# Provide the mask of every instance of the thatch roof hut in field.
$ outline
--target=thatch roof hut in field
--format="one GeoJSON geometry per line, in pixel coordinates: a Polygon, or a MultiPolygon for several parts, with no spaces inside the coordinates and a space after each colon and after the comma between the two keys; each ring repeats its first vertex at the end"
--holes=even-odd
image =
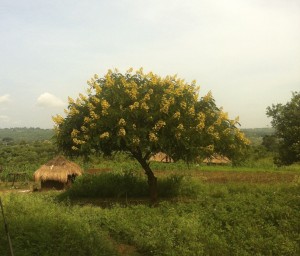
{"type": "Polygon", "coordinates": [[[69,161],[63,156],[58,156],[56,157],[40,167],[34,174],[35,181],[41,181],[41,189],[56,189],[60,190],[68,187],[72,184],[76,177],[82,175],[82,170],[79,165],[73,162],[69,161]]]}
{"type": "Polygon", "coordinates": [[[203,163],[206,163],[208,165],[224,165],[229,164],[232,162],[225,156],[223,156],[218,154],[214,154],[209,157],[208,157],[203,160],[203,163]]]}
{"type": "Polygon", "coordinates": [[[161,162],[170,163],[174,162],[174,161],[171,157],[166,154],[162,152],[159,152],[154,155],[150,157],[149,161],[161,162]]]}

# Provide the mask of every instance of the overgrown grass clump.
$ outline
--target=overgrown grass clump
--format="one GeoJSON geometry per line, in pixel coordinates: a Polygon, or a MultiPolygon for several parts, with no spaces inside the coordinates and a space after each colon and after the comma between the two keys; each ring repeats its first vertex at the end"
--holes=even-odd
{"type": "MultiPolygon", "coordinates": [[[[126,172],[109,172],[96,175],[89,175],[87,174],[77,178],[72,187],[61,196],[61,198],[67,197],[72,198],[88,197],[91,198],[139,198],[143,197],[147,198],[149,195],[148,185],[145,177],[134,172],[124,171],[126,172]]],[[[160,197],[195,196],[198,192],[198,185],[191,178],[180,175],[174,175],[176,174],[165,177],[158,178],[158,192],[160,197]]]]}
{"type": "MultiPolygon", "coordinates": [[[[72,208],[60,205],[54,202],[51,196],[39,196],[29,195],[11,194],[5,196],[3,202],[5,210],[6,219],[9,224],[9,229],[14,251],[14,255],[26,256],[39,255],[44,256],[63,255],[117,255],[112,242],[108,237],[108,233],[104,231],[99,227],[95,227],[88,222],[84,222],[77,212],[72,208]]],[[[0,225],[0,255],[10,255],[8,252],[8,246],[3,225],[0,225]]]]}

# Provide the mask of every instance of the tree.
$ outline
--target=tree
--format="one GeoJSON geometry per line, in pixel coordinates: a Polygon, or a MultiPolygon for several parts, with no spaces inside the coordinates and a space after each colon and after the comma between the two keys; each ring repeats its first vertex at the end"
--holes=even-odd
{"type": "Polygon", "coordinates": [[[278,165],[288,165],[300,161],[300,92],[293,92],[291,100],[284,105],[280,104],[273,105],[267,108],[267,115],[273,118],[271,122],[272,126],[275,128],[276,132],[275,134],[279,140],[278,155],[275,159],[275,163],[278,165]]]}
{"type": "Polygon", "coordinates": [[[293,92],[291,100],[284,105],[282,104],[277,104],[267,108],[267,116],[272,117],[271,125],[272,124],[276,131],[275,134],[279,140],[278,155],[275,159],[275,163],[278,165],[289,165],[295,162],[300,161],[300,92],[293,92]]]}
{"type": "Polygon", "coordinates": [[[272,134],[274,135],[267,135],[263,136],[261,145],[265,147],[269,152],[276,152],[278,149],[278,140],[276,136],[276,135],[272,134]]]}
{"type": "Polygon", "coordinates": [[[104,77],[100,79],[96,74],[88,83],[89,87],[86,96],[82,94],[75,100],[69,98],[69,104],[65,119],[59,115],[54,117],[57,144],[64,153],[70,155],[83,155],[87,157],[90,153],[101,152],[108,155],[115,151],[126,151],[138,161],[147,175],[152,202],[157,200],[157,180],[150,166],[149,158],[158,152],[164,152],[175,160],[182,159],[189,163],[199,156],[204,157],[209,156],[215,152],[225,155],[231,158],[238,158],[248,141],[236,126],[238,120],[229,120],[227,114],[217,107],[210,92],[199,100],[199,88],[194,81],[190,84],[174,76],[160,77],[152,73],[144,74],[142,68],[135,73],[131,69],[124,74],[109,70],[104,77]]]}

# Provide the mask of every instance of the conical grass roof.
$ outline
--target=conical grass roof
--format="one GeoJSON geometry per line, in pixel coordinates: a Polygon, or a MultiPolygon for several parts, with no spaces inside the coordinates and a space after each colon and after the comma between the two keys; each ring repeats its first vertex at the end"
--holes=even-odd
{"type": "Polygon", "coordinates": [[[221,155],[215,154],[213,154],[213,155],[203,160],[203,163],[212,164],[228,164],[232,162],[226,157],[221,155]]]}
{"type": "Polygon", "coordinates": [[[62,156],[58,156],[56,157],[40,167],[34,174],[34,177],[35,181],[40,181],[53,180],[65,183],[68,181],[68,176],[70,175],[74,175],[78,176],[82,174],[82,170],[79,165],[66,159],[66,158],[62,156]]]}

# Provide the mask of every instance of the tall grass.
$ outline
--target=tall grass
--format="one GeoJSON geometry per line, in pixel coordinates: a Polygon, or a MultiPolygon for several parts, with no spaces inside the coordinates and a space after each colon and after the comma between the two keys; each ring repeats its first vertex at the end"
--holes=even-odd
{"type": "MultiPolygon", "coordinates": [[[[139,198],[143,197],[147,198],[149,195],[147,179],[142,174],[129,171],[120,172],[102,173],[96,175],[89,175],[87,174],[77,178],[75,182],[71,188],[60,196],[62,198],[68,197],[73,198],[87,197],[92,198],[139,198]]],[[[158,192],[160,197],[196,196],[197,192],[197,188],[198,184],[194,182],[191,178],[180,175],[174,175],[176,174],[158,179],[158,192]]]]}
{"type": "Polygon", "coordinates": [[[133,245],[144,255],[280,255],[299,255],[300,251],[299,238],[300,213],[299,186],[294,185],[288,186],[277,185],[273,186],[261,185],[220,184],[216,186],[209,184],[202,184],[197,200],[176,203],[164,202],[154,208],[150,208],[144,205],[137,205],[129,207],[116,206],[109,209],[85,208],[80,209],[82,216],[93,218],[95,226],[106,227],[114,238],[133,245]]]}
{"type": "MultiPolygon", "coordinates": [[[[40,256],[67,255],[117,255],[112,242],[107,233],[98,227],[96,228],[88,222],[83,222],[80,216],[71,208],[59,205],[53,201],[52,197],[46,195],[42,196],[12,194],[4,196],[4,205],[6,217],[9,224],[9,230],[15,255],[23,256],[42,255],[40,256]]],[[[8,245],[6,239],[4,230],[1,224],[0,233],[0,255],[8,255],[8,245]]]]}
{"type": "MultiPolygon", "coordinates": [[[[116,242],[133,246],[142,255],[272,255],[300,255],[300,201],[299,197],[300,191],[300,184],[296,181],[288,184],[262,184],[228,183],[224,184],[198,183],[197,188],[192,188],[197,192],[197,196],[191,199],[177,198],[176,202],[163,201],[155,207],[149,207],[143,204],[127,206],[115,204],[108,208],[103,208],[86,205],[77,206],[66,203],[60,204],[53,199],[58,194],[31,194],[25,195],[17,194],[5,195],[3,201],[13,245],[16,255],[109,255],[119,255],[116,249],[116,242]]],[[[7,246],[3,225],[0,230],[0,254],[4,256],[7,251],[7,246]]],[[[181,179],[175,176],[171,179],[181,179]]],[[[171,180],[171,184],[177,183],[171,180]]]]}

